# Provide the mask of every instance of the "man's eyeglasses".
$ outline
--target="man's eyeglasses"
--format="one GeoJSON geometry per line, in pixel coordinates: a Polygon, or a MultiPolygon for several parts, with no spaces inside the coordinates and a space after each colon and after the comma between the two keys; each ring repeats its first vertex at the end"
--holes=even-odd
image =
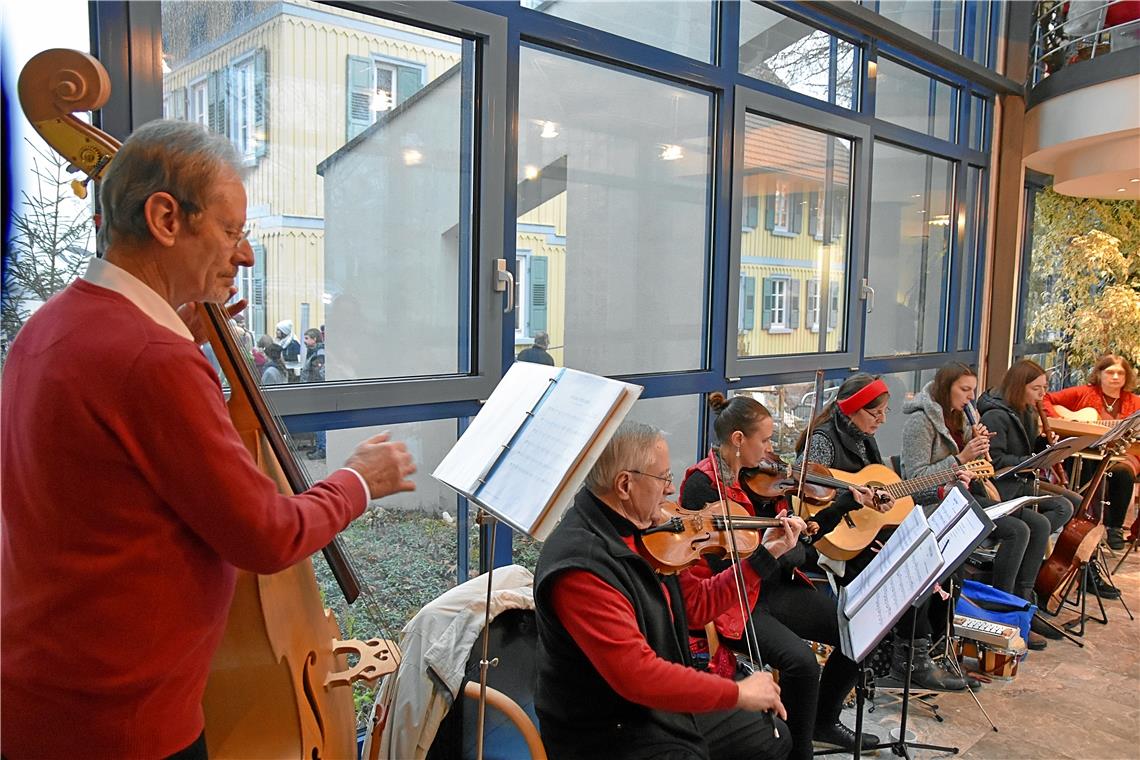
{"type": "Polygon", "coordinates": [[[646,476],[663,482],[671,486],[674,482],[673,475],[671,472],[664,476],[660,476],[636,470],[628,470],[632,474],[636,474],[646,476]]]}
{"type": "Polygon", "coordinates": [[[861,410],[866,413],[874,419],[881,422],[885,420],[890,409],[887,405],[876,410],[872,410],[865,407],[861,410]]]}
{"type": "MultiPolygon", "coordinates": [[[[249,238],[250,230],[246,228],[239,231],[235,231],[225,230],[227,236],[233,240],[233,244],[235,248],[240,248],[242,244],[248,242],[249,238]]],[[[182,200],[176,196],[172,196],[179,204],[183,211],[188,217],[202,212],[202,210],[198,205],[191,202],[182,200]]]]}

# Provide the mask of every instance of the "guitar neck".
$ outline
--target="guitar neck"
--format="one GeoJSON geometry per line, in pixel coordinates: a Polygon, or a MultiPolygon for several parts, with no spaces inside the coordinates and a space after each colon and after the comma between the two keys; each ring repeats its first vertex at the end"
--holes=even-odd
{"type": "Polygon", "coordinates": [[[957,479],[958,470],[941,471],[885,485],[884,488],[893,498],[897,499],[913,495],[915,493],[934,487],[946,484],[957,479]]]}

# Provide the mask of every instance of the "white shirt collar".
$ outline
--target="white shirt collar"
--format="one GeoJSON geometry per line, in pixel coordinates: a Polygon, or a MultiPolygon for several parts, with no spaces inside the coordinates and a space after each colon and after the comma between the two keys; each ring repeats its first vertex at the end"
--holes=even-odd
{"type": "Polygon", "coordinates": [[[126,298],[156,323],[189,340],[193,340],[190,331],[174,309],[157,293],[127,271],[112,264],[103,259],[93,257],[90,261],[83,279],[92,284],[115,292],[126,298]]]}

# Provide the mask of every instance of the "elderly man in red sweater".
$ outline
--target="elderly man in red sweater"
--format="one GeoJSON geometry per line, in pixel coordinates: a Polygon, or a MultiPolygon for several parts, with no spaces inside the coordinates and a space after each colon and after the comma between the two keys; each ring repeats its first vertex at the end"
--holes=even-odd
{"type": "Polygon", "coordinates": [[[229,420],[218,378],[177,309],[200,301],[223,303],[233,295],[239,267],[253,265],[253,253],[243,231],[247,210],[238,157],[228,140],[189,123],[157,121],[138,129],[115,157],[102,185],[101,258],[92,261],[85,275],[45,304],[22,329],[6,361],[0,405],[0,453],[5,467],[2,488],[2,643],[0,749],[7,760],[31,757],[206,757],[201,701],[212,656],[222,636],[238,568],[265,574],[280,571],[326,545],[375,498],[413,489],[414,465],[404,446],[379,435],[358,445],[343,467],[305,493],[286,498],[256,466],[229,420]]]}

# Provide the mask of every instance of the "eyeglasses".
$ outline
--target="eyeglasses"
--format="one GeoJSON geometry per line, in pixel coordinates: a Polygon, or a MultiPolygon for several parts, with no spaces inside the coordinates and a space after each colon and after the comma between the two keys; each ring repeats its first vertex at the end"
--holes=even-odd
{"type": "Polygon", "coordinates": [[[671,486],[674,482],[673,475],[671,472],[664,476],[659,476],[636,470],[628,470],[632,474],[643,475],[663,482],[671,486]]]}
{"type": "MultiPolygon", "coordinates": [[[[224,230],[226,235],[231,238],[235,249],[240,248],[245,243],[249,242],[250,229],[245,228],[236,232],[228,230],[224,230]]],[[[183,211],[188,216],[204,212],[197,204],[187,201],[181,199],[176,196],[172,196],[179,204],[183,211]]]]}
{"type": "Polygon", "coordinates": [[[886,420],[887,415],[891,410],[889,406],[887,407],[883,407],[877,411],[873,411],[864,407],[860,410],[866,413],[874,419],[881,422],[886,420]]]}

